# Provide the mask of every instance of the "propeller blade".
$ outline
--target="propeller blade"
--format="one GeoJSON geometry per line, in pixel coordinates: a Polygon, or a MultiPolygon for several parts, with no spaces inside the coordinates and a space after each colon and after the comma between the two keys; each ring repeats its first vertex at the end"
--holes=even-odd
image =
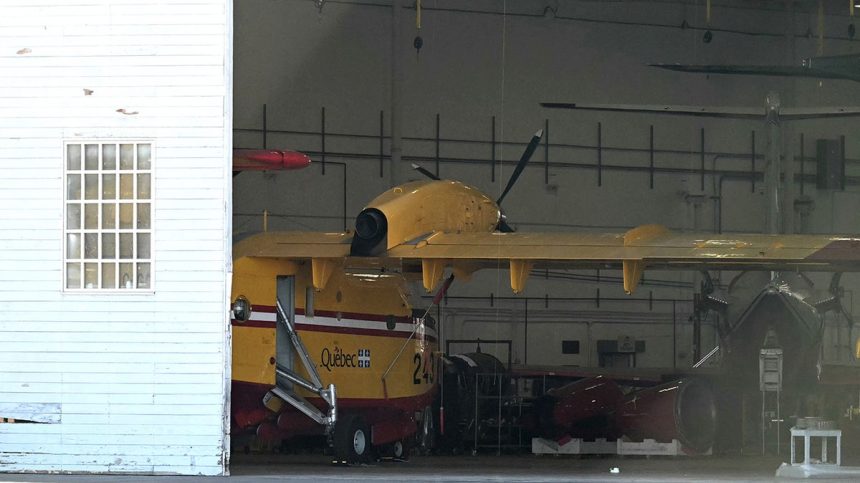
{"type": "Polygon", "coordinates": [[[452,273],[445,281],[436,294],[433,299],[432,305],[438,305],[441,303],[442,299],[454,280],[454,276],[452,273]]]}
{"type": "Polygon", "coordinates": [[[439,180],[440,178],[431,172],[420,166],[414,163],[413,162],[412,167],[413,169],[423,174],[429,178],[433,180],[439,180]]]}
{"type": "Polygon", "coordinates": [[[504,219],[503,218],[499,222],[498,226],[498,230],[503,233],[512,233],[516,231],[509,225],[508,225],[504,219]]]}
{"type": "Polygon", "coordinates": [[[509,180],[506,187],[497,201],[497,205],[501,205],[503,200],[513,186],[524,169],[525,166],[536,149],[541,139],[543,132],[540,128],[533,136],[527,146],[509,180]]]}

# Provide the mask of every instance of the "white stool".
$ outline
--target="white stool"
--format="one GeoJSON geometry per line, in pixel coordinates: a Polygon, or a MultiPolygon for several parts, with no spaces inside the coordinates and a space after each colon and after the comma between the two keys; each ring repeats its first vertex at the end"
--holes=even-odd
{"type": "Polygon", "coordinates": [[[791,435],[791,465],[799,464],[795,459],[795,437],[804,437],[804,460],[802,464],[807,465],[812,464],[810,460],[810,454],[811,438],[822,438],[822,451],[821,464],[828,464],[827,454],[828,444],[828,438],[836,438],[836,465],[841,465],[841,430],[809,429],[800,429],[793,427],[790,429],[791,435]]]}

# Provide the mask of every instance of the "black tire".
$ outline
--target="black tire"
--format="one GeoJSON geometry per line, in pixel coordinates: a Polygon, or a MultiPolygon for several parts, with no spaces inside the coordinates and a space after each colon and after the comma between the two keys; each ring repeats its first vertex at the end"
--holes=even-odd
{"type": "Polygon", "coordinates": [[[424,409],[421,422],[418,429],[416,441],[419,450],[421,454],[428,455],[432,452],[435,447],[436,432],[433,412],[431,407],[429,406],[424,409]]]}
{"type": "Polygon", "coordinates": [[[372,452],[371,435],[369,428],[363,417],[356,415],[346,415],[341,420],[336,423],[333,438],[333,444],[336,461],[345,462],[348,464],[355,464],[366,463],[370,461],[372,452]]]}
{"type": "Polygon", "coordinates": [[[410,457],[412,446],[409,441],[404,440],[400,441],[396,441],[385,446],[387,455],[398,461],[407,461],[410,457]]]}

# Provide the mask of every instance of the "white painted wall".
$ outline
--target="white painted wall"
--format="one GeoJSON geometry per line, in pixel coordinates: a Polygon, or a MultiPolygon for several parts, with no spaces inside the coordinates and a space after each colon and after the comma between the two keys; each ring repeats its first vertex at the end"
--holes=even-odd
{"type": "MultiPolygon", "coordinates": [[[[860,82],[688,75],[645,67],[648,62],[711,63],[798,63],[818,50],[815,11],[786,15],[780,2],[715,2],[712,14],[713,42],[702,43],[706,2],[493,0],[466,2],[440,0],[423,3],[420,55],[411,46],[416,33],[413,2],[404,2],[398,52],[403,62],[403,136],[434,138],[436,113],[441,117],[441,138],[491,140],[491,117],[496,115],[497,141],[523,143],[549,119],[550,142],[595,146],[600,121],[603,146],[647,148],[649,127],[654,124],[656,147],[679,150],[682,154],[657,154],[655,166],[694,171],[656,174],[654,190],[649,188],[647,172],[605,171],[599,187],[594,169],[572,167],[573,163],[596,164],[595,150],[554,148],[549,159],[566,167],[552,167],[545,185],[542,147],[504,203],[509,221],[524,231],[589,229],[621,231],[643,223],[661,223],[677,230],[715,230],[713,197],[719,180],[707,175],[704,193],[708,199],[699,210],[685,201],[685,193],[700,193],[699,158],[700,128],[706,128],[706,150],[741,154],[739,159],[719,157],[716,169],[748,172],[751,131],[756,131],[756,153],[763,154],[767,141],[762,123],[541,109],[540,101],[643,104],[688,104],[763,107],[766,92],[777,88],[786,106],[843,106],[860,104],[860,82]],[[548,5],[556,14],[543,16],[548,5]],[[786,31],[800,35],[786,39],[786,31]],[[684,22],[695,28],[678,28],[684,22]]],[[[235,179],[235,234],[260,231],[262,210],[270,211],[269,229],[338,230],[350,225],[364,204],[389,185],[389,171],[379,174],[379,111],[385,112],[384,135],[390,135],[391,2],[326,2],[321,12],[306,0],[244,0],[236,8],[236,128],[262,128],[262,104],[268,105],[268,129],[293,132],[268,134],[268,147],[301,149],[313,154],[317,164],[299,173],[244,173],[235,179]],[[326,108],[326,150],[329,163],[323,176],[320,166],[322,106],[326,108]],[[336,134],[361,134],[367,138],[340,137],[336,134]]],[[[508,274],[480,273],[471,284],[455,283],[450,294],[484,297],[476,302],[450,298],[449,335],[457,338],[503,336],[512,338],[521,361],[524,354],[521,303],[500,314],[489,302],[489,295],[510,296],[508,274]],[[464,323],[462,310],[484,311],[473,323],[464,323]]],[[[622,325],[625,333],[648,342],[639,365],[664,366],[672,360],[670,310],[657,304],[650,310],[645,302],[609,302],[550,305],[550,310],[567,310],[573,320],[582,310],[641,315],[639,324],[622,325]]],[[[513,165],[498,166],[494,183],[490,178],[490,146],[465,143],[442,143],[441,157],[479,159],[481,164],[442,162],[440,173],[497,194],[503,189],[513,165]]],[[[785,127],[785,154],[797,156],[799,134],[805,133],[805,156],[814,156],[814,139],[847,135],[848,176],[856,176],[860,155],[859,120],[807,121],[785,127]]],[[[722,226],[723,232],[755,232],[763,229],[764,203],[761,187],[753,193],[747,180],[729,179],[723,183],[722,226]]],[[[816,202],[811,232],[860,232],[854,201],[860,188],[852,184],[843,194],[817,190],[808,182],[804,192],[816,202]]],[[[525,296],[576,297],[625,297],[619,284],[579,283],[531,278],[525,296]]],[[[561,356],[559,343],[543,353],[531,346],[561,333],[558,323],[530,329],[529,360],[584,365],[583,358],[561,356]]],[[[848,11],[826,17],[825,54],[857,51],[847,39],[848,11]]],[[[676,314],[678,363],[691,363],[689,304],[676,314]]],[[[635,296],[691,301],[694,291],[645,285],[635,296]]],[[[648,154],[608,151],[602,156],[605,164],[647,167],[648,154]]],[[[434,142],[405,139],[404,157],[435,156],[434,142]]],[[[238,147],[261,147],[261,133],[237,131],[233,140],[238,147]]],[[[647,277],[699,284],[692,274],[646,273],[647,277]]],[[[523,145],[498,148],[495,159],[518,160],[523,145]]],[[[540,320],[541,303],[530,305],[529,320],[540,320]]],[[[704,329],[705,352],[714,335],[704,329]]],[[[620,325],[607,325],[606,334],[618,333],[620,325]]],[[[708,155],[705,167],[713,169],[715,155],[708,155]]],[[[848,290],[857,290],[856,281],[846,280],[848,290]]],[[[383,152],[389,154],[389,139],[384,140],[383,152]]],[[[433,161],[422,162],[433,171],[433,161]]],[[[594,319],[598,329],[605,319],[594,319]]]]}
{"type": "Polygon", "coordinates": [[[220,475],[226,472],[229,456],[229,331],[225,309],[229,292],[230,169],[232,1],[228,0],[94,0],[86,2],[11,0],[0,5],[0,198],[0,417],[35,420],[46,424],[0,424],[0,472],[116,472],[220,475]],[[63,141],[113,138],[155,140],[154,293],[128,294],[70,293],[63,292],[63,141]]]}

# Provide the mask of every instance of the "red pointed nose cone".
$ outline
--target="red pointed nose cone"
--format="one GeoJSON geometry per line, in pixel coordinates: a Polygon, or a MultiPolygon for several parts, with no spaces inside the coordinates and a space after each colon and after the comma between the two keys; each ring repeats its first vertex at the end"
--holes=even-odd
{"type": "Polygon", "coordinates": [[[311,163],[311,159],[306,155],[300,152],[284,150],[252,150],[236,149],[233,153],[233,171],[252,170],[284,170],[301,169],[306,167],[311,163]]]}

